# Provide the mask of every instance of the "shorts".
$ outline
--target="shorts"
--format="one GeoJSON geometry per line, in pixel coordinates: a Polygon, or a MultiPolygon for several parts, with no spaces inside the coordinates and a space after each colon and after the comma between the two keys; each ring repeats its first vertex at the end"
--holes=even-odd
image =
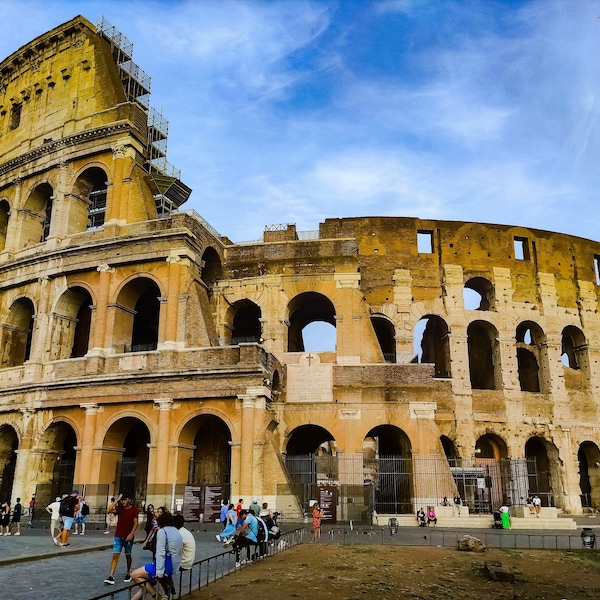
{"type": "Polygon", "coordinates": [[[133,540],[128,540],[125,538],[115,537],[113,541],[113,553],[120,554],[123,549],[125,550],[125,555],[131,555],[133,544],[133,540]]]}
{"type": "Polygon", "coordinates": [[[69,532],[72,527],[74,520],[74,518],[69,516],[62,516],[63,522],[63,529],[69,532]]]}
{"type": "Polygon", "coordinates": [[[85,524],[86,522],[86,518],[82,516],[83,517],[78,517],[75,519],[75,523],[78,524],[85,524]]]}
{"type": "MultiPolygon", "coordinates": [[[[144,565],[144,569],[148,574],[154,584],[157,577],[156,572],[156,561],[144,565]]],[[[170,555],[165,557],[165,567],[164,576],[172,576],[172,559],[170,555]]]]}
{"type": "Polygon", "coordinates": [[[19,515],[14,515],[12,519],[12,523],[20,523],[21,517],[20,513],[19,515]]]}

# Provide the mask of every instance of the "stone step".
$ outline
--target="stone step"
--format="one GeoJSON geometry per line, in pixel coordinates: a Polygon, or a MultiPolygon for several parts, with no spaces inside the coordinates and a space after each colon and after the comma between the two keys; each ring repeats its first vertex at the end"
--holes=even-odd
{"type": "MultiPolygon", "coordinates": [[[[564,530],[574,530],[578,529],[577,523],[571,518],[543,517],[533,518],[511,517],[511,530],[551,530],[555,529],[564,530]]],[[[442,518],[438,516],[437,527],[453,528],[482,529],[491,529],[494,522],[493,515],[469,515],[465,517],[451,516],[446,516],[442,518]]],[[[375,524],[382,526],[388,526],[389,519],[393,518],[397,519],[399,527],[412,527],[417,526],[416,516],[410,515],[377,515],[375,524]]]]}

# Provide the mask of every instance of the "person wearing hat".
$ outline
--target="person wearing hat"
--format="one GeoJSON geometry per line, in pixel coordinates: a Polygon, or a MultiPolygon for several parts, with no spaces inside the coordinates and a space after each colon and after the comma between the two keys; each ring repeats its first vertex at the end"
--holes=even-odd
{"type": "Polygon", "coordinates": [[[74,522],[74,516],[79,507],[79,492],[75,488],[65,500],[60,502],[60,513],[63,520],[63,528],[57,537],[53,537],[54,544],[63,547],[70,546],[69,539],[69,534],[74,522]]]}
{"type": "Polygon", "coordinates": [[[252,498],[252,503],[250,504],[249,509],[252,513],[253,515],[258,517],[259,515],[260,510],[260,506],[258,503],[258,499],[255,497],[252,498]]]}

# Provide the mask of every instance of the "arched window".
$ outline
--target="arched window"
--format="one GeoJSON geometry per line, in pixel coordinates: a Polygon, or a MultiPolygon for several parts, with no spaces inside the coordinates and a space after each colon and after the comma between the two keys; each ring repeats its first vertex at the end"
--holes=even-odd
{"type": "Polygon", "coordinates": [[[516,347],[519,379],[521,391],[536,392],[545,391],[547,384],[547,374],[548,370],[547,359],[547,354],[545,344],[545,337],[541,328],[534,322],[527,321],[520,324],[516,330],[516,347]]]}
{"type": "Polygon", "coordinates": [[[234,313],[232,325],[232,336],[231,343],[235,345],[246,342],[259,342],[261,338],[261,311],[259,306],[249,300],[245,299],[236,302],[232,305],[231,309],[234,313]]]}
{"type": "Polygon", "coordinates": [[[467,335],[471,388],[476,389],[500,389],[501,385],[500,372],[500,361],[497,340],[498,334],[496,329],[492,324],[482,321],[474,321],[468,326],[467,335]]]}
{"type": "Polygon", "coordinates": [[[34,307],[32,301],[27,298],[20,298],[12,304],[9,310],[6,326],[2,328],[2,336],[1,345],[2,359],[1,366],[5,367],[16,366],[20,365],[29,360],[31,348],[34,322],[34,307]]]}
{"type": "Polygon", "coordinates": [[[318,351],[331,350],[331,335],[327,336],[328,332],[335,331],[335,309],[331,301],[324,295],[314,292],[305,292],[292,299],[288,306],[289,323],[288,338],[288,352],[318,351]],[[316,323],[323,323],[329,326],[325,328],[319,326],[319,334],[311,342],[311,348],[306,343],[306,337],[305,328],[316,323]]]}
{"type": "Polygon", "coordinates": [[[6,200],[0,200],[0,252],[4,250],[6,244],[6,240],[8,229],[8,225],[10,213],[10,206],[6,200]]]}
{"type": "Polygon", "coordinates": [[[463,294],[464,308],[468,310],[478,310],[487,311],[494,310],[495,302],[494,288],[491,282],[482,277],[473,277],[464,284],[463,294]]]}
{"type": "Polygon", "coordinates": [[[371,322],[381,349],[385,361],[389,363],[396,363],[396,352],[395,331],[393,323],[385,317],[376,315],[372,315],[371,318],[371,322]]]}
{"type": "Polygon", "coordinates": [[[450,364],[449,331],[446,323],[441,317],[434,315],[426,315],[419,322],[415,328],[415,338],[414,343],[417,350],[418,362],[423,363],[433,363],[435,366],[434,376],[438,378],[451,378],[450,364]]]}

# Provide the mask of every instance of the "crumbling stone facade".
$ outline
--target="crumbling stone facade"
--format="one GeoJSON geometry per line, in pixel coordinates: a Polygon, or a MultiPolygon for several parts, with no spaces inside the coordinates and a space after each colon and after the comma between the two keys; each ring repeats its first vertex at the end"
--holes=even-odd
{"type": "Polygon", "coordinates": [[[294,225],[267,227],[262,242],[233,244],[196,215],[177,210],[190,192],[165,166],[161,128],[147,102],[150,86],[131,59],[131,50],[111,28],[77,17],[16,50],[0,66],[0,495],[26,498],[37,492],[40,503],[73,485],[84,486],[91,505],[104,506],[107,496],[128,486],[140,501],[180,504],[189,487],[211,488],[236,499],[256,496],[290,515],[301,514],[320,488],[334,489],[337,519],[358,519],[370,512],[396,514],[458,495],[475,511],[488,512],[501,501],[521,505],[530,491],[569,513],[600,506],[599,243],[569,235],[512,226],[402,218],[329,218],[311,235],[297,232],[294,225]],[[333,330],[336,346],[319,352],[305,349],[305,328],[317,321],[333,330]]]}

